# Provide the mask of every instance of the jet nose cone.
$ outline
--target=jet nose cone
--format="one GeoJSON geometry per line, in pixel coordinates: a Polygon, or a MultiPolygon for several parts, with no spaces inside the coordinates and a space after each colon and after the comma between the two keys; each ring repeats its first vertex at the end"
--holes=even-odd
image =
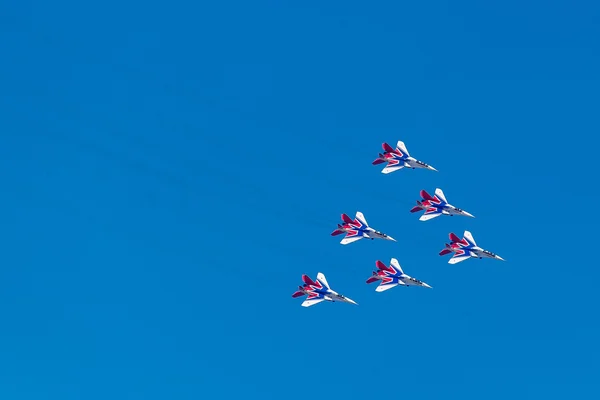
{"type": "Polygon", "coordinates": [[[475,216],[468,212],[464,211],[463,210],[463,214],[466,216],[473,218],[475,218],[475,216]]]}
{"type": "Polygon", "coordinates": [[[434,171],[438,172],[438,170],[431,166],[428,166],[428,169],[434,171]]]}
{"type": "Polygon", "coordinates": [[[388,236],[387,235],[387,240],[388,240],[392,241],[397,242],[396,239],[392,238],[394,237],[388,236]]]}
{"type": "Polygon", "coordinates": [[[496,255],[496,257],[495,258],[502,261],[507,261],[501,257],[496,255]]]}
{"type": "Polygon", "coordinates": [[[357,303],[353,300],[349,298],[346,298],[346,301],[349,303],[356,305],[358,305],[358,303],[357,303]]]}
{"type": "Polygon", "coordinates": [[[427,288],[433,288],[431,286],[426,283],[423,283],[423,286],[427,288]]]}

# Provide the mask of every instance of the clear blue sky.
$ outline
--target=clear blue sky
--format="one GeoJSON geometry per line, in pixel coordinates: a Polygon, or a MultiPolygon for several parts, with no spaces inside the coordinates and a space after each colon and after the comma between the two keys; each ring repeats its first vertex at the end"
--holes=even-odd
{"type": "Polygon", "coordinates": [[[3,1],[0,19],[0,180],[2,184],[0,238],[0,398],[13,400],[178,399],[305,399],[313,396],[352,399],[463,399],[600,398],[597,229],[599,108],[600,7],[592,1],[431,2],[401,5],[394,1],[278,1],[159,2],[3,1]],[[313,277],[321,270],[335,289],[359,302],[359,306],[325,303],[306,309],[292,295],[304,272],[313,277]],[[460,234],[468,228],[480,244],[508,261],[469,260],[452,267],[439,254],[450,230],[460,234]],[[397,288],[381,294],[365,283],[378,259],[386,262],[396,256],[406,272],[432,285],[433,289],[397,288]],[[372,163],[383,142],[405,141],[412,154],[441,171],[401,171],[385,176],[372,163]],[[425,223],[409,212],[421,189],[432,190],[442,187],[450,202],[473,213],[477,219],[443,217],[425,223]],[[359,209],[373,226],[397,238],[399,242],[363,241],[344,247],[331,234],[343,212],[353,215],[359,209]]]}

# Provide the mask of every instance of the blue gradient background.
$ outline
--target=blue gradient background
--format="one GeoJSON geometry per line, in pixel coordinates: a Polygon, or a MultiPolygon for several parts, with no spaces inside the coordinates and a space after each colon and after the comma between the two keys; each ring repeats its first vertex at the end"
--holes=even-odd
{"type": "Polygon", "coordinates": [[[4,1],[1,8],[0,119],[1,239],[0,256],[0,397],[4,399],[305,399],[312,396],[346,399],[418,399],[598,398],[600,394],[597,233],[597,167],[600,49],[599,6],[593,2],[541,1],[518,2],[432,1],[422,5],[359,1],[79,2],[4,1]],[[328,303],[305,309],[291,296],[304,272],[313,277],[322,270],[334,289],[356,300],[360,306],[328,303]],[[330,235],[343,211],[351,215],[362,210],[371,225],[397,238],[399,243],[364,241],[344,247],[330,235]],[[468,228],[480,245],[503,256],[508,261],[470,260],[452,267],[439,254],[450,230],[460,234],[468,228]],[[434,289],[398,288],[381,294],[365,283],[378,259],[386,262],[396,256],[407,273],[432,285],[434,289]],[[421,188],[431,192],[438,186],[444,190],[450,202],[473,213],[477,219],[450,217],[423,222],[409,212],[421,188]],[[383,142],[405,141],[411,154],[441,171],[402,171],[386,176],[371,164],[383,142]]]}

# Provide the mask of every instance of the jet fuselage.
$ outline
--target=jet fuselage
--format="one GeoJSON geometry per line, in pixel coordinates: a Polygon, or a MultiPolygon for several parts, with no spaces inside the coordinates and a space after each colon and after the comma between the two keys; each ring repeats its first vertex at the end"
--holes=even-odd
{"type": "Polygon", "coordinates": [[[431,208],[435,208],[450,215],[457,215],[472,216],[471,214],[465,211],[450,204],[446,203],[437,203],[430,200],[426,200],[421,203],[421,207],[424,209],[431,208]]]}
{"type": "Polygon", "coordinates": [[[387,235],[381,232],[373,230],[372,228],[369,228],[362,230],[369,238],[374,239],[376,238],[383,239],[391,240],[391,238],[387,235]]]}
{"type": "Polygon", "coordinates": [[[486,258],[498,259],[502,260],[502,258],[494,253],[493,253],[482,248],[477,246],[471,247],[463,247],[457,244],[453,244],[448,249],[455,253],[459,250],[467,251],[473,253],[476,257],[481,259],[486,258]]]}
{"type": "Polygon", "coordinates": [[[387,277],[391,278],[395,278],[397,279],[406,285],[415,286],[422,286],[430,288],[429,285],[417,279],[411,277],[405,274],[401,274],[397,275],[391,274],[385,272],[381,274],[373,270],[373,276],[379,280],[383,280],[387,277]]]}

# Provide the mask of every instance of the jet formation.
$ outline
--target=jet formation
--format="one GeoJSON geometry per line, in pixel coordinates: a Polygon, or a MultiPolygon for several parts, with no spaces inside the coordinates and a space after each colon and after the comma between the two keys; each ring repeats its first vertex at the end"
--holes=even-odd
{"type": "MultiPolygon", "coordinates": [[[[391,258],[389,266],[379,260],[375,261],[377,268],[367,280],[366,284],[378,282],[375,292],[383,292],[397,286],[415,286],[427,288],[432,288],[429,284],[405,274],[397,258],[391,258]]],[[[343,302],[358,305],[355,301],[331,289],[323,273],[318,272],[316,280],[312,280],[308,275],[302,275],[303,285],[298,287],[297,291],[292,294],[293,298],[307,296],[301,305],[306,308],[324,301],[333,302],[343,302]]],[[[377,239],[396,242],[394,238],[369,226],[363,212],[357,211],[353,220],[346,214],[341,214],[342,224],[338,223],[331,236],[345,235],[339,244],[346,245],[356,242],[362,239],[377,239]]],[[[472,214],[449,203],[441,188],[436,188],[432,197],[425,189],[420,191],[420,198],[409,212],[413,213],[424,211],[418,220],[427,221],[443,215],[452,216],[456,215],[474,218],[472,214]]],[[[372,163],[373,165],[386,164],[381,173],[388,174],[404,168],[433,170],[438,171],[433,167],[415,158],[410,155],[404,142],[398,141],[395,148],[386,143],[382,144],[383,151],[372,163]]],[[[453,254],[447,263],[454,264],[470,258],[487,258],[505,261],[503,258],[478,246],[470,232],[465,230],[462,239],[453,233],[449,233],[450,243],[445,243],[445,248],[439,252],[440,256],[453,254]]]]}

